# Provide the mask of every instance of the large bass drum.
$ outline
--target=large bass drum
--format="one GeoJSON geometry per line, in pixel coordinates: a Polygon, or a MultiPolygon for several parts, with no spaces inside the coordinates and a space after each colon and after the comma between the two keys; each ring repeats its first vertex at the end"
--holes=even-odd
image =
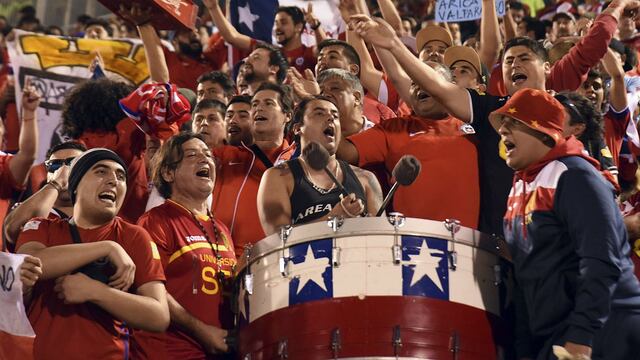
{"type": "Polygon", "coordinates": [[[350,358],[491,359],[503,358],[503,349],[510,343],[510,330],[502,315],[509,287],[504,275],[508,258],[504,244],[477,231],[459,226],[455,221],[440,222],[402,217],[397,213],[387,218],[360,218],[316,223],[285,229],[256,243],[239,262],[236,271],[238,350],[241,359],[319,359],[350,358]]]}

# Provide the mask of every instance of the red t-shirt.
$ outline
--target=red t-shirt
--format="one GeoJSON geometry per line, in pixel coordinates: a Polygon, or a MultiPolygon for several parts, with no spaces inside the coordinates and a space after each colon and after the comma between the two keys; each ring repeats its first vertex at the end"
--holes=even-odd
{"type": "Polygon", "coordinates": [[[0,199],[9,199],[12,195],[14,191],[21,191],[24,187],[16,182],[10,170],[9,166],[13,156],[9,154],[6,154],[0,151],[0,199]]]}
{"type": "Polygon", "coordinates": [[[389,174],[402,156],[409,154],[416,156],[422,164],[421,173],[412,185],[399,188],[393,199],[394,209],[409,217],[437,220],[452,218],[460,220],[463,226],[477,228],[479,213],[479,179],[476,148],[472,134],[472,128],[460,120],[450,117],[440,120],[432,120],[413,116],[387,120],[371,129],[348,138],[356,147],[359,153],[359,166],[363,167],[378,163],[384,163],[389,174]]]}
{"type": "Polygon", "coordinates": [[[197,87],[197,78],[203,74],[214,70],[214,68],[209,62],[195,60],[187,56],[175,53],[163,47],[165,58],[169,72],[170,82],[176,84],[177,87],[182,88],[189,88],[195,92],[197,87]]]}
{"type": "MultiPolygon", "coordinates": [[[[218,265],[215,254],[202,231],[188,210],[169,199],[163,204],[152,209],[141,217],[138,224],[147,230],[158,247],[161,260],[167,280],[166,285],[168,293],[192,315],[206,324],[228,329],[233,328],[233,321],[228,299],[223,302],[221,285],[217,278],[219,268],[229,279],[232,275],[232,267],[237,263],[232,240],[226,227],[217,218],[214,222],[219,234],[218,242],[215,238],[214,225],[207,217],[198,220],[205,227],[209,239],[221,257],[218,265]]],[[[157,334],[136,331],[134,338],[143,351],[135,358],[162,359],[203,359],[207,356],[200,344],[174,325],[170,325],[165,333],[157,334]]]]}
{"type": "Polygon", "coordinates": [[[364,97],[363,104],[363,112],[364,116],[372,122],[377,124],[384,120],[394,118],[398,116],[387,106],[378,101],[369,94],[364,97]]]}
{"type": "Polygon", "coordinates": [[[145,139],[145,134],[137,125],[133,119],[125,118],[118,123],[114,132],[86,132],[81,135],[79,139],[88,149],[100,147],[106,148],[115,152],[124,160],[127,165],[127,190],[123,205],[118,215],[128,222],[135,223],[144,212],[149,193],[147,176],[144,161],[144,152],[146,144],[145,139]]]}
{"type": "Polygon", "coordinates": [[[400,117],[409,116],[413,114],[412,110],[400,97],[392,82],[389,78],[386,73],[383,73],[382,81],[379,90],[378,101],[382,104],[386,105],[400,117]]]}
{"type": "MultiPolygon", "coordinates": [[[[259,220],[257,206],[257,193],[262,176],[267,168],[257,156],[248,148],[229,146],[223,146],[213,150],[217,167],[215,188],[213,194],[212,210],[216,219],[222,221],[229,229],[234,242],[236,256],[241,257],[245,244],[253,244],[266,237],[259,220]]],[[[274,149],[265,151],[265,155],[269,158],[274,165],[289,160],[293,153],[294,148],[284,141],[282,145],[274,149]]]]}
{"type": "Polygon", "coordinates": [[[609,109],[604,116],[604,126],[605,130],[604,134],[605,142],[611,153],[615,165],[619,168],[620,160],[619,158],[624,136],[625,136],[627,127],[631,119],[629,109],[627,108],[618,113],[613,108],[609,107],[609,109]]]}
{"type": "MultiPolygon", "coordinates": [[[[123,359],[128,351],[128,330],[123,324],[105,311],[91,303],[75,304],[66,304],[58,298],[54,290],[55,279],[37,282],[33,290],[33,299],[28,311],[29,319],[36,334],[34,345],[34,358],[39,359],[60,359],[61,354],[66,359],[123,359]]],[[[165,280],[161,262],[154,244],[147,232],[139,226],[128,223],[117,217],[106,225],[93,229],[78,229],[81,240],[85,243],[108,240],[115,241],[121,245],[136,265],[135,279],[131,291],[149,282],[165,280]]],[[[36,218],[27,223],[18,239],[17,250],[25,243],[36,241],[48,247],[73,244],[67,220],[36,218]]]]}
{"type": "Polygon", "coordinates": [[[285,56],[290,66],[294,67],[302,74],[304,74],[305,69],[309,69],[312,71],[314,71],[317,60],[315,52],[315,47],[307,47],[303,45],[293,50],[289,51],[282,49],[285,56]]]}

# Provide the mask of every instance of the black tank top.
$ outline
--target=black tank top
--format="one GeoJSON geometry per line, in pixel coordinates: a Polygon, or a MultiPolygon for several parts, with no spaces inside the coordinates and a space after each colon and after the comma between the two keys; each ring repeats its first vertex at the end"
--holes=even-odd
{"type": "MultiPolygon", "coordinates": [[[[290,197],[292,222],[295,225],[309,223],[326,215],[332,210],[333,206],[339,204],[341,191],[335,188],[325,194],[317,190],[307,177],[298,158],[287,162],[294,178],[294,188],[290,197]]],[[[338,160],[338,162],[344,175],[342,184],[348,193],[354,193],[358,199],[362,200],[366,209],[366,199],[362,185],[348,163],[338,160]]]]}

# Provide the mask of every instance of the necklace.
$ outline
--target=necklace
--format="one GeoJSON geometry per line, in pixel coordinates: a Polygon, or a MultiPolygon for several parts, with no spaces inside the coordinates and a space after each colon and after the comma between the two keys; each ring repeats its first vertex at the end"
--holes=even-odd
{"type": "MultiPolygon", "coordinates": [[[[216,276],[219,283],[222,288],[226,288],[227,279],[222,271],[222,256],[219,252],[220,240],[221,236],[215,222],[214,217],[208,208],[207,211],[208,222],[211,222],[214,232],[215,247],[212,242],[208,231],[198,218],[195,213],[178,203],[172,200],[169,200],[180,206],[189,212],[192,219],[201,231],[214,254],[216,261],[216,276]]],[[[192,291],[195,295],[197,293],[197,289],[195,286],[195,280],[194,281],[192,291]]],[[[194,256],[194,265],[196,260],[194,256]]],[[[194,274],[194,279],[195,279],[195,272],[194,274]]]]}
{"type": "MultiPolygon", "coordinates": [[[[314,189],[320,193],[320,194],[325,195],[329,193],[335,189],[336,185],[332,182],[331,186],[329,189],[325,189],[315,184],[311,175],[306,166],[306,162],[305,160],[301,158],[303,161],[303,168],[308,181],[314,189]]],[[[336,159],[336,166],[333,173],[336,179],[338,178],[338,173],[340,168],[339,163],[336,159]]]]}

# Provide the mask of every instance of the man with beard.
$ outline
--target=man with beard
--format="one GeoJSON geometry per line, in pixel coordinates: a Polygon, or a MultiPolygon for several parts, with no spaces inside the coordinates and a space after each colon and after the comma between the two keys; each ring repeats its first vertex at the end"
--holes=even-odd
{"type": "Polygon", "coordinates": [[[215,70],[212,65],[215,55],[212,48],[203,53],[203,46],[197,34],[192,30],[181,28],[175,31],[172,41],[175,51],[171,51],[162,45],[159,37],[151,22],[151,17],[153,13],[150,8],[143,9],[139,3],[133,3],[128,9],[125,5],[121,5],[119,15],[136,25],[141,39],[143,43],[151,77],[154,82],[170,82],[181,88],[187,88],[197,91],[197,80],[200,75],[215,70]]]}
{"type": "MultiPolygon", "coordinates": [[[[365,16],[353,16],[351,24],[364,39],[372,43],[380,51],[396,59],[403,69],[417,84],[440,102],[450,114],[473,125],[479,141],[481,201],[480,221],[479,229],[489,233],[502,234],[502,217],[506,210],[506,202],[513,173],[504,163],[506,148],[495,131],[488,122],[488,114],[503,105],[509,98],[493,96],[462,88],[445,80],[431,68],[420,61],[404,46],[391,27],[382,20],[372,20],[365,16]]],[[[511,80],[504,82],[509,95],[522,88],[546,89],[546,83],[550,68],[546,51],[537,41],[527,38],[513,38],[506,43],[502,60],[502,77],[511,80]]],[[[611,34],[607,31],[612,29],[626,6],[633,4],[632,0],[615,1],[597,19],[587,35],[572,49],[568,56],[586,53],[598,60],[606,53],[611,34]]],[[[567,78],[580,78],[588,73],[590,67],[583,58],[584,63],[573,63],[564,70],[568,73],[562,75],[567,78]]]]}
{"type": "Polygon", "coordinates": [[[47,183],[37,192],[21,203],[16,205],[12,211],[6,217],[4,223],[5,238],[9,244],[14,244],[24,224],[34,217],[46,217],[51,219],[60,218],[67,218],[71,216],[73,210],[67,187],[69,168],[72,161],[87,149],[82,144],[75,142],[66,142],[55,146],[48,151],[47,161],[45,161],[45,167],[47,171],[47,183]]]}
{"type": "MultiPolygon", "coordinates": [[[[412,185],[399,188],[394,197],[393,209],[411,217],[444,221],[449,218],[460,220],[461,225],[477,228],[479,212],[478,157],[472,135],[474,132],[472,127],[448,114],[443,105],[413,82],[410,91],[412,95],[410,104],[415,115],[387,120],[369,130],[351,136],[341,143],[337,154],[339,158],[361,167],[383,164],[389,174],[403,155],[412,154],[422,163],[423,170],[412,185]]],[[[428,65],[444,81],[451,82],[451,73],[443,64],[428,61],[428,65]]]]}
{"type": "Polygon", "coordinates": [[[354,218],[363,214],[375,215],[382,202],[382,192],[374,175],[370,172],[350,165],[344,161],[336,159],[335,153],[342,138],[339,111],[332,100],[323,96],[317,96],[303,100],[297,107],[294,116],[293,132],[300,137],[300,146],[305,149],[312,141],[325,148],[330,155],[327,167],[343,186],[349,196],[344,196],[324,170],[314,170],[303,155],[266,171],[262,179],[258,193],[258,207],[261,224],[266,236],[275,233],[284,225],[296,225],[326,220],[330,217],[354,218]]]}
{"type": "MultiPolygon", "coordinates": [[[[320,23],[313,15],[310,8],[305,15],[298,7],[292,6],[282,6],[278,8],[275,18],[274,29],[277,43],[281,48],[290,66],[294,67],[302,73],[307,69],[313,70],[315,66],[315,47],[306,47],[302,42],[301,35],[307,22],[316,33],[316,39],[318,43],[326,37],[320,27],[320,23]]],[[[218,1],[214,0],[204,0],[214,22],[226,42],[241,50],[250,51],[255,48],[258,41],[237,31],[225,16],[219,6],[218,1]]]]}
{"type": "Polygon", "coordinates": [[[251,97],[246,95],[239,95],[231,98],[227,107],[225,115],[225,119],[227,132],[227,144],[234,146],[240,146],[244,145],[249,146],[253,144],[253,130],[254,122],[250,115],[251,107],[251,97]]]}
{"type": "Polygon", "coordinates": [[[192,131],[196,134],[200,134],[210,150],[212,150],[223,145],[226,137],[226,124],[224,120],[226,105],[218,100],[206,99],[197,103],[193,110],[192,121],[192,131]]]}
{"type": "Polygon", "coordinates": [[[257,43],[255,48],[245,60],[241,70],[245,81],[248,87],[248,93],[253,94],[264,83],[270,83],[281,84],[285,79],[288,67],[287,62],[280,50],[274,46],[264,43],[257,43]]]}
{"type": "Polygon", "coordinates": [[[549,40],[554,43],[564,37],[569,37],[576,36],[576,23],[575,18],[572,13],[564,12],[558,12],[553,16],[552,21],[553,22],[551,31],[549,35],[549,40]]]}
{"type": "Polygon", "coordinates": [[[288,86],[264,82],[252,97],[250,114],[253,121],[253,145],[225,146],[214,149],[217,167],[212,209],[216,217],[222,221],[229,229],[233,239],[237,256],[241,256],[245,246],[257,242],[265,236],[260,224],[256,201],[259,183],[265,171],[273,166],[290,159],[294,149],[284,137],[285,129],[291,118],[293,103],[288,86]]]}

